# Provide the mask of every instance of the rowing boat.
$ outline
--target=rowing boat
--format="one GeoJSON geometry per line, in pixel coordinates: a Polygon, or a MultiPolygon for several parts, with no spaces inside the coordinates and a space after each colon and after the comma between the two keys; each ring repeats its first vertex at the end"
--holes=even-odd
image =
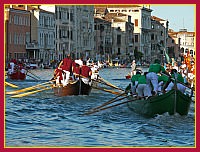
{"type": "MultiPolygon", "coordinates": [[[[189,96],[182,93],[178,90],[173,89],[173,90],[170,91],[162,95],[157,96],[148,98],[148,99],[137,100],[130,102],[127,103],[128,107],[135,112],[147,117],[153,117],[157,114],[162,114],[167,112],[171,115],[178,113],[181,115],[187,115],[189,110],[192,99],[189,96]]],[[[129,97],[130,101],[133,97],[129,97]]]]}
{"type": "Polygon", "coordinates": [[[86,84],[81,80],[78,80],[70,82],[67,86],[63,87],[64,86],[54,87],[53,91],[54,89],[54,94],[57,96],[62,96],[77,95],[89,95],[91,91],[92,87],[90,86],[92,85],[86,84]]]}
{"type": "Polygon", "coordinates": [[[11,74],[7,74],[8,78],[14,80],[25,80],[26,78],[26,74],[19,71],[15,71],[11,74]]]}

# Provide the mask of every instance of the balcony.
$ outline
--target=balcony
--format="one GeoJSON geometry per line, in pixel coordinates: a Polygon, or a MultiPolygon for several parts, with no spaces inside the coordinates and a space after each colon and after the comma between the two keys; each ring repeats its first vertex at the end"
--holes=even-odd
{"type": "Polygon", "coordinates": [[[37,42],[33,42],[31,43],[26,43],[26,50],[34,50],[39,49],[38,44],[37,42]]]}

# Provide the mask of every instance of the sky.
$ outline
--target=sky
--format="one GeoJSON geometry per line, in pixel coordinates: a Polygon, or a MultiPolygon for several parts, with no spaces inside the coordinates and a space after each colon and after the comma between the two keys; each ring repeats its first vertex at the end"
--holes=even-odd
{"type": "Polygon", "coordinates": [[[196,16],[195,9],[195,5],[183,5],[179,4],[177,5],[150,5],[150,8],[153,10],[151,14],[153,15],[151,16],[155,16],[165,20],[168,20],[169,22],[169,28],[172,29],[177,32],[181,29],[185,28],[186,29],[190,32],[194,32],[195,30],[195,26],[196,26],[195,22],[196,16]]]}

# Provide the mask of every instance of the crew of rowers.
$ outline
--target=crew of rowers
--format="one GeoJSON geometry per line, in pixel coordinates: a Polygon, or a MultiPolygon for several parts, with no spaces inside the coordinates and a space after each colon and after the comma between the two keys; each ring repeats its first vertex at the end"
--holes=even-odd
{"type": "Polygon", "coordinates": [[[148,72],[144,72],[143,76],[141,73],[142,72],[137,71],[136,74],[131,77],[131,84],[128,85],[125,90],[126,92],[130,92],[133,94],[137,95],[138,98],[142,98],[143,97],[147,98],[151,96],[155,96],[158,94],[167,92],[171,90],[174,86],[174,82],[176,79],[177,83],[177,89],[181,91],[183,93],[185,93],[187,83],[184,80],[184,79],[180,73],[179,74],[176,68],[166,71],[164,67],[160,65],[160,61],[157,59],[156,59],[153,64],[150,65],[148,72]]]}
{"type": "Polygon", "coordinates": [[[24,67],[23,62],[18,61],[15,59],[11,59],[9,63],[8,64],[8,73],[9,75],[14,73],[18,71],[20,71],[20,72],[25,74],[27,72],[24,67]]]}
{"type": "Polygon", "coordinates": [[[81,79],[85,84],[87,84],[91,85],[91,79],[98,79],[98,66],[94,64],[92,64],[92,67],[90,67],[88,66],[86,61],[84,61],[80,58],[77,60],[72,60],[70,56],[71,55],[67,55],[67,57],[62,60],[58,66],[54,71],[54,79],[56,80],[56,84],[57,86],[61,86],[61,85],[65,87],[66,86],[69,84],[70,80],[74,81],[77,80],[81,79]]]}

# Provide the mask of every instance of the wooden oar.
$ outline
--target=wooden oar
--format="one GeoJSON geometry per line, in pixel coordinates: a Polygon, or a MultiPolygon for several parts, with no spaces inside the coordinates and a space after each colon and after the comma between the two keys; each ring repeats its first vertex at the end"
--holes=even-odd
{"type": "Polygon", "coordinates": [[[22,89],[14,91],[8,92],[5,93],[8,94],[16,94],[27,91],[38,88],[42,86],[45,86],[46,84],[49,85],[51,84],[47,84],[53,82],[54,80],[53,81],[49,81],[44,83],[38,84],[34,86],[29,87],[22,89]]]}
{"type": "Polygon", "coordinates": [[[14,88],[18,88],[18,86],[8,82],[5,82],[5,84],[9,86],[14,88]]]}
{"type": "Polygon", "coordinates": [[[91,111],[96,110],[108,105],[108,104],[112,104],[113,103],[124,99],[128,97],[128,96],[132,96],[130,95],[128,95],[124,97],[120,98],[117,99],[117,97],[124,95],[126,93],[123,93],[121,94],[116,97],[112,99],[107,102],[106,102],[99,106],[91,109],[92,110],[88,110],[91,111]]]}
{"type": "Polygon", "coordinates": [[[92,86],[92,88],[104,91],[110,93],[118,95],[122,93],[118,92],[117,92],[103,88],[92,86]]]}
{"type": "Polygon", "coordinates": [[[117,89],[121,91],[125,91],[123,89],[116,87],[112,85],[106,83],[98,79],[96,80],[92,80],[94,81],[108,86],[112,88],[117,89]]]}
{"type": "Polygon", "coordinates": [[[46,90],[53,89],[51,87],[47,88],[48,87],[38,90],[33,91],[24,93],[11,96],[13,98],[17,98],[26,96],[36,93],[46,90]]]}
{"type": "Polygon", "coordinates": [[[102,108],[92,111],[87,112],[82,115],[89,115],[94,113],[99,112],[103,110],[104,110],[115,107],[120,105],[125,104],[129,102],[131,102],[139,99],[134,99],[130,100],[123,102],[110,106],[102,108]]]}
{"type": "Polygon", "coordinates": [[[26,71],[30,73],[38,79],[41,80],[40,77],[39,77],[33,73],[29,70],[26,71]]]}
{"type": "Polygon", "coordinates": [[[124,90],[112,84],[101,77],[100,77],[97,79],[103,82],[109,86],[115,88],[116,89],[120,89],[118,90],[124,91],[124,90]]]}
{"type": "Polygon", "coordinates": [[[38,81],[38,79],[36,79],[36,78],[32,76],[27,74],[27,76],[32,77],[30,78],[34,78],[33,79],[38,81]]]}

